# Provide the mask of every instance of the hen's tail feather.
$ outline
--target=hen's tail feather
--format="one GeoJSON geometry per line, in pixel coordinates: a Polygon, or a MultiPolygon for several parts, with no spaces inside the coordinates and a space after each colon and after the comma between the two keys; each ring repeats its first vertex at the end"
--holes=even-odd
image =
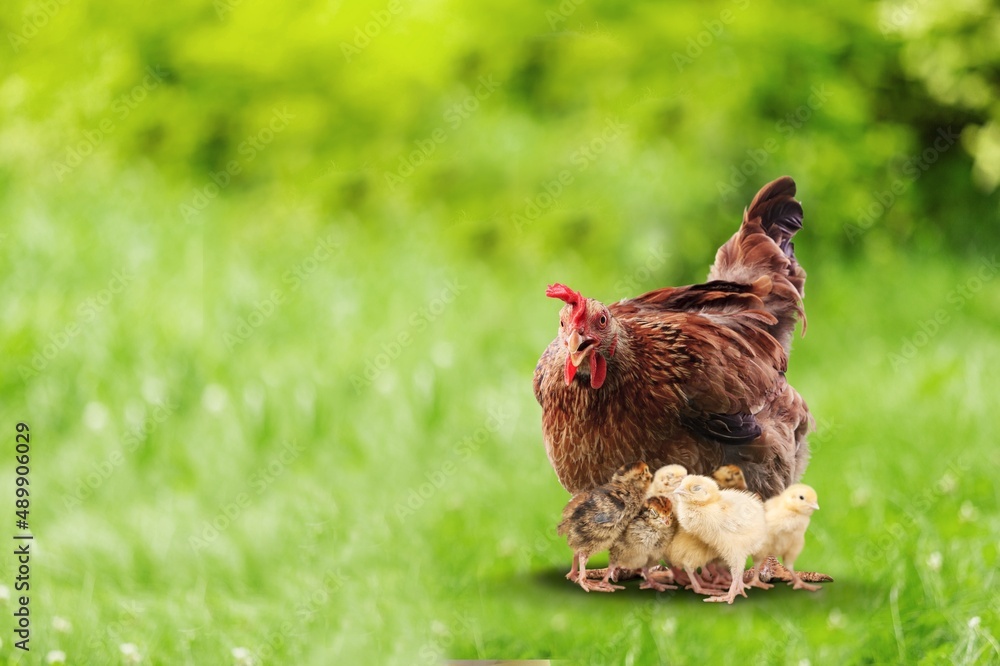
{"type": "Polygon", "coordinates": [[[796,187],[793,178],[784,176],[763,187],[754,198],[745,212],[742,226],[719,250],[708,276],[709,280],[722,280],[744,283],[752,283],[766,276],[772,281],[771,291],[763,299],[766,311],[773,315],[778,321],[767,329],[788,351],[796,320],[802,318],[804,334],[806,321],[802,302],[806,273],[796,260],[792,239],[797,231],[802,228],[803,212],[801,204],[794,198],[796,187]]]}

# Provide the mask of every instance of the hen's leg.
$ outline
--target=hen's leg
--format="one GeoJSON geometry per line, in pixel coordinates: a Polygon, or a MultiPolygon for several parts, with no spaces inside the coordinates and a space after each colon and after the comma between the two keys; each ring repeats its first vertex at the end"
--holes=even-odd
{"type": "Polygon", "coordinates": [[[794,570],[794,561],[789,561],[785,563],[792,578],[793,589],[802,589],[810,591],[817,591],[821,589],[821,586],[809,584],[802,580],[798,572],[794,570]]]}
{"type": "MultiPolygon", "coordinates": [[[[756,587],[762,589],[772,589],[774,586],[764,582],[761,576],[765,566],[765,560],[760,561],[755,563],[753,567],[748,571],[744,573],[744,583],[750,587],[756,587]]],[[[770,575],[768,572],[768,578],[770,575]]]]}

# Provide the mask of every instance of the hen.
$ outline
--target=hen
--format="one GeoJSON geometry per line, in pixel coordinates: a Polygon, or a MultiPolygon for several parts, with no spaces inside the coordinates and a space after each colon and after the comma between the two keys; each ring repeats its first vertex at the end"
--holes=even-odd
{"type": "Polygon", "coordinates": [[[534,391],[543,412],[543,434],[548,457],[562,485],[573,494],[604,484],[620,464],[643,459],[654,469],[670,463],[682,464],[692,474],[709,475],[721,465],[739,464],[749,489],[768,499],[802,477],[808,458],[807,434],[812,422],[806,403],[784,378],[796,319],[802,317],[805,273],[796,260],[791,239],[802,226],[802,212],[791,177],[783,177],[762,188],[745,212],[740,229],[720,248],[705,284],[660,289],[606,306],[558,283],[549,287],[546,295],[563,300],[559,334],[542,355],[534,372],[534,391]]]}

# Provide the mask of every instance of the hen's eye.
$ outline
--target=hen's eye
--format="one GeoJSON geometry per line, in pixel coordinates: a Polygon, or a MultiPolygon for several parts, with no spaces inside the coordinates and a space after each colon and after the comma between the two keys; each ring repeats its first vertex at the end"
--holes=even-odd
{"type": "Polygon", "coordinates": [[[607,324],[607,318],[605,315],[601,315],[599,322],[601,326],[603,326],[607,324]]]}

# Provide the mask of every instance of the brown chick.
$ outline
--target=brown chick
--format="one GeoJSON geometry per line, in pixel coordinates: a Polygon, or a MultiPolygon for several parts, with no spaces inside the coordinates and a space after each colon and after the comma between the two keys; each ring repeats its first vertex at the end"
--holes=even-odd
{"type": "Polygon", "coordinates": [[[646,495],[647,499],[653,497],[668,497],[676,488],[684,477],[688,474],[687,470],[682,465],[672,464],[659,468],[655,474],[646,495]]]}
{"type": "Polygon", "coordinates": [[[794,569],[794,563],[804,546],[806,532],[813,512],[819,509],[817,494],[813,488],[804,484],[794,484],[777,496],[768,500],[764,505],[767,528],[767,539],[753,555],[754,565],[752,579],[757,586],[766,588],[773,587],[760,580],[761,568],[769,556],[779,557],[791,575],[793,588],[817,591],[821,586],[807,584],[794,569]]]}
{"type": "Polygon", "coordinates": [[[601,581],[588,581],[586,573],[586,564],[591,555],[610,548],[642,509],[646,491],[652,480],[652,473],[643,461],[620,466],[609,482],[592,490],[579,493],[573,497],[563,510],[563,518],[558,527],[558,534],[566,536],[569,546],[574,550],[574,560],[567,578],[575,581],[586,591],[612,592],[616,589],[624,589],[608,582],[614,568],[609,566],[606,574],[601,581]]]}
{"type": "Polygon", "coordinates": [[[736,465],[726,465],[718,468],[714,471],[712,476],[718,485],[720,489],[725,489],[748,490],[746,481],[741,469],[736,465]]]}
{"type": "Polygon", "coordinates": [[[674,493],[678,521],[683,530],[698,538],[717,553],[729,568],[732,579],[728,594],[710,597],[704,601],[733,603],[737,594],[746,596],[742,574],[748,557],[759,550],[767,538],[767,527],[763,505],[758,498],[747,492],[729,489],[720,490],[715,481],[707,477],[694,475],[685,478],[674,493]]]}
{"type": "Polygon", "coordinates": [[[661,583],[652,579],[649,574],[650,567],[657,565],[661,557],[674,535],[676,528],[670,498],[657,496],[646,499],[644,506],[636,518],[631,521],[619,539],[610,547],[609,560],[609,568],[616,570],[620,568],[639,569],[644,580],[639,589],[653,589],[660,592],[678,587],[661,583]]]}

